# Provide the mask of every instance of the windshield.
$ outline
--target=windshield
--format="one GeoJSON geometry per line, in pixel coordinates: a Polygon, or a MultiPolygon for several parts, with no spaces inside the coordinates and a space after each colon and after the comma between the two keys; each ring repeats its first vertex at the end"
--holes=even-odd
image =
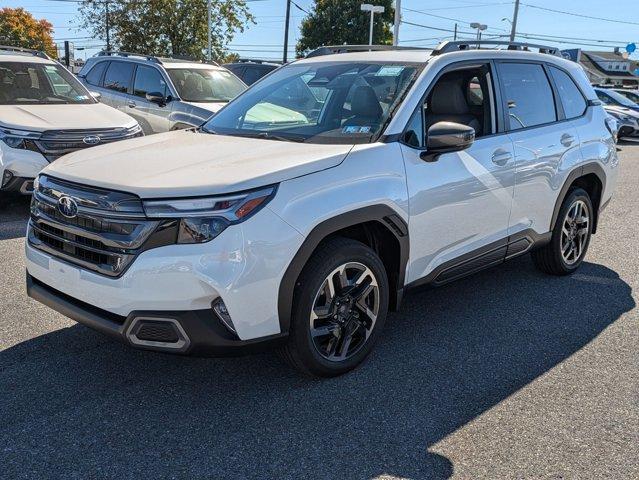
{"type": "Polygon", "coordinates": [[[279,69],[251,87],[248,91],[219,112],[202,127],[206,132],[230,135],[249,136],[315,143],[369,143],[377,135],[416,77],[422,67],[416,64],[323,62],[293,64],[279,69]]]}
{"type": "Polygon", "coordinates": [[[619,92],[619,93],[635,103],[639,103],[639,94],[636,93],[631,91],[621,91],[623,92],[619,92]]]}
{"type": "Polygon", "coordinates": [[[32,104],[88,104],[96,102],[86,89],[65,69],[57,64],[17,62],[0,62],[0,104],[5,105],[32,104]]]}
{"type": "Polygon", "coordinates": [[[225,70],[217,69],[207,69],[178,68],[174,69],[167,69],[168,74],[176,88],[178,93],[182,100],[192,102],[228,102],[246,89],[246,85],[230,72],[225,70]]]}
{"type": "Polygon", "coordinates": [[[613,90],[607,90],[604,92],[600,90],[596,91],[598,98],[607,104],[617,104],[628,107],[635,108],[638,106],[636,104],[624,96],[617,92],[613,90]],[[605,98],[606,95],[610,98],[605,98]]]}

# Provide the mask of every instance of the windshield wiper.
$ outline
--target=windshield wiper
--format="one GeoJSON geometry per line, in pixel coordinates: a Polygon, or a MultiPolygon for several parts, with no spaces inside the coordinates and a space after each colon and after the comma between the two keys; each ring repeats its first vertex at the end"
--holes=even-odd
{"type": "Polygon", "coordinates": [[[288,141],[302,143],[306,140],[302,137],[293,137],[278,135],[274,135],[268,132],[259,132],[255,133],[247,133],[229,134],[232,135],[250,138],[255,138],[272,140],[283,141],[288,141]]]}

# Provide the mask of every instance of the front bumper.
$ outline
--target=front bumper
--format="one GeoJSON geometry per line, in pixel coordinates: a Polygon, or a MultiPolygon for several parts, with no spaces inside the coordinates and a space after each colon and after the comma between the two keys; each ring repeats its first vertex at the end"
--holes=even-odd
{"type": "Polygon", "coordinates": [[[30,297],[46,305],[60,313],[74,320],[135,348],[167,352],[179,354],[225,356],[258,352],[283,345],[287,337],[286,333],[250,340],[242,341],[233,336],[216,318],[212,309],[189,311],[132,311],[128,316],[120,316],[75,299],[37,280],[27,273],[27,292],[30,297]],[[177,337],[171,341],[164,341],[140,334],[140,325],[145,323],[150,324],[158,324],[172,327],[177,337]]]}
{"type": "Polygon", "coordinates": [[[0,141],[0,190],[30,194],[32,191],[33,180],[43,168],[50,164],[42,154],[28,150],[15,149],[8,146],[0,141]],[[3,178],[9,178],[5,182],[2,181],[3,178]]]}
{"type": "MultiPolygon", "coordinates": [[[[126,271],[119,277],[109,277],[75,265],[37,249],[27,241],[25,248],[25,261],[28,274],[40,285],[54,292],[54,297],[66,299],[97,310],[100,318],[117,318],[123,326],[142,311],[154,316],[169,315],[165,312],[178,312],[180,317],[193,318],[193,312],[207,312],[197,314],[198,318],[208,318],[207,322],[216,324],[220,321],[212,316],[211,304],[218,299],[222,299],[229,313],[237,334],[236,341],[248,341],[261,340],[285,333],[280,325],[278,311],[278,291],[284,272],[303,240],[300,234],[277,216],[267,206],[256,215],[243,223],[228,228],[212,241],[202,244],[164,246],[150,249],[140,253],[126,271]]],[[[125,334],[120,329],[108,324],[106,329],[93,322],[91,326],[116,336],[125,334]]],[[[192,347],[197,349],[198,341],[191,338],[192,347]]]]}

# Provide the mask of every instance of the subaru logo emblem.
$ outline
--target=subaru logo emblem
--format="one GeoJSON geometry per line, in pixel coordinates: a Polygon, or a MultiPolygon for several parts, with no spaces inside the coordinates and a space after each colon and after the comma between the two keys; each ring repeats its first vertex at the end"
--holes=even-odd
{"type": "Polygon", "coordinates": [[[64,216],[68,218],[75,218],[78,212],[78,208],[77,204],[74,199],[68,196],[63,196],[58,199],[58,203],[57,207],[60,213],[64,216]]]}
{"type": "Polygon", "coordinates": [[[83,138],[82,142],[88,145],[94,145],[98,144],[101,140],[100,136],[95,135],[91,135],[83,138]]]}

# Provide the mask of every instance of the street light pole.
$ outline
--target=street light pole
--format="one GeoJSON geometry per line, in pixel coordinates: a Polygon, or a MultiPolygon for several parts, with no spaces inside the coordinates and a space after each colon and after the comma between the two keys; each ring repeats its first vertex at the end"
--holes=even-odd
{"type": "Polygon", "coordinates": [[[370,4],[362,4],[360,8],[363,11],[370,11],[371,16],[370,19],[369,41],[369,45],[373,45],[373,38],[374,16],[375,13],[383,13],[386,9],[382,6],[378,6],[370,4]]]}
{"type": "MultiPolygon", "coordinates": [[[[482,31],[488,29],[487,25],[476,22],[470,23],[470,27],[476,29],[477,31],[477,41],[479,42],[481,39],[481,33],[482,31]]],[[[479,44],[478,47],[476,48],[479,48],[479,44]]]]}

